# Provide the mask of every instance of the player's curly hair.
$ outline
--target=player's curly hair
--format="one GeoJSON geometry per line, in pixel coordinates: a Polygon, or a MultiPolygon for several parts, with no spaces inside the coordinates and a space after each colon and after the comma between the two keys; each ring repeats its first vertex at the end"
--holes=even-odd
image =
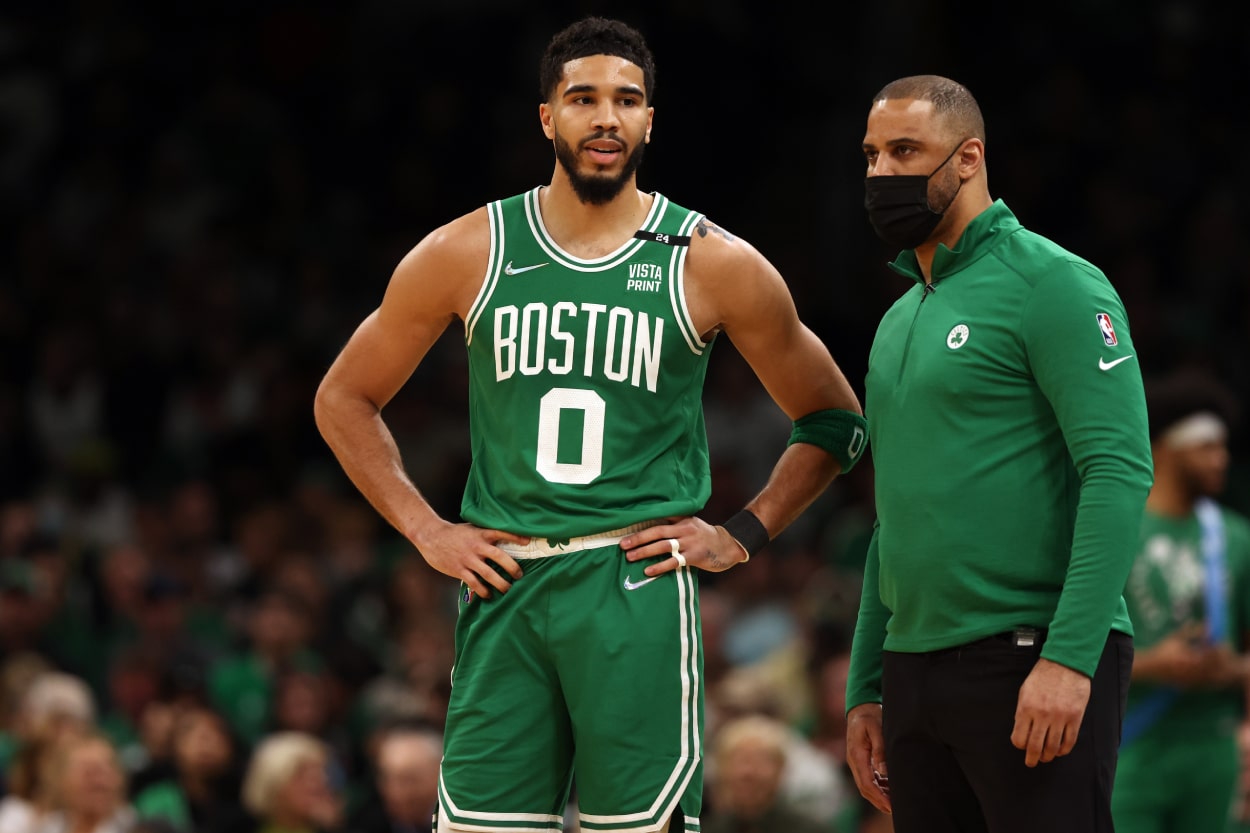
{"type": "Polygon", "coordinates": [[[655,64],[653,56],[642,34],[636,29],[621,21],[592,15],[573,23],[553,36],[542,56],[539,69],[540,98],[547,101],[563,76],[565,63],[591,55],[606,55],[624,58],[643,70],[645,92],[648,103],[654,98],[655,84],[655,64]]]}
{"type": "Polygon", "coordinates": [[[1208,369],[1183,367],[1162,376],[1146,378],[1144,382],[1151,441],[1158,439],[1170,428],[1182,420],[1200,412],[1207,412],[1215,415],[1231,428],[1241,420],[1241,405],[1235,393],[1218,377],[1208,369]]]}

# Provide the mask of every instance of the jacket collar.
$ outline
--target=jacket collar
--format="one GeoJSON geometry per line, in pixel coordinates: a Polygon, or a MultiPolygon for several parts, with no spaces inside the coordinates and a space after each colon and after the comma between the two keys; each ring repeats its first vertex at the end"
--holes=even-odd
{"type": "MultiPolygon", "coordinates": [[[[969,266],[996,246],[1002,240],[1022,227],[1012,211],[999,199],[972,220],[964,230],[954,248],[949,248],[944,244],[938,244],[932,263],[932,283],[957,273],[969,266]]],[[[906,249],[889,265],[895,272],[923,283],[923,276],[913,249],[906,249]]]]}

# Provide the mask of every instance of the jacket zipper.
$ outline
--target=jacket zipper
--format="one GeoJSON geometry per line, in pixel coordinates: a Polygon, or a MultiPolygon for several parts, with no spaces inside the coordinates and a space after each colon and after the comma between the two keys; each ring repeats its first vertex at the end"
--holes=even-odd
{"type": "Polygon", "coordinates": [[[916,308],[909,330],[904,349],[902,360],[899,371],[899,380],[903,378],[908,358],[910,354],[910,347],[915,328],[920,312],[925,300],[935,291],[933,283],[927,283],[922,293],[922,297],[916,308]]]}

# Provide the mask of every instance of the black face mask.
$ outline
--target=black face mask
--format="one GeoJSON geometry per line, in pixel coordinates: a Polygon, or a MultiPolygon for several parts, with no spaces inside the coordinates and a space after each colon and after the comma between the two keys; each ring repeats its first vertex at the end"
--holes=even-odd
{"type": "Polygon", "coordinates": [[[930,175],[879,175],[865,178],[865,205],[870,223],[879,237],[888,244],[903,249],[911,249],[924,243],[934,231],[950,203],[939,212],[932,211],[928,198],[928,182],[954,155],[962,145],[962,141],[930,175]]]}

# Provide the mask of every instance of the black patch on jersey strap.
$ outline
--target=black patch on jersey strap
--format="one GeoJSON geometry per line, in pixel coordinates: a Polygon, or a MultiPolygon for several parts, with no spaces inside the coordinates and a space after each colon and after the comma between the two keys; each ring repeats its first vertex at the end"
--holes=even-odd
{"type": "Polygon", "coordinates": [[[650,241],[672,246],[689,246],[692,238],[689,236],[675,235],[650,232],[640,230],[634,234],[634,238],[650,241]]]}

